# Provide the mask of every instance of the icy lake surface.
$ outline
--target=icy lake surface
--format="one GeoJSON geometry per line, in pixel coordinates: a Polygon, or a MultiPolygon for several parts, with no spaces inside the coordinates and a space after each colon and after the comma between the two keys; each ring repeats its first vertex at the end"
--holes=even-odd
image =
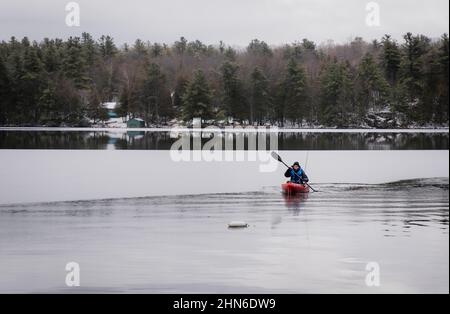
{"type": "Polygon", "coordinates": [[[0,206],[0,292],[36,292],[77,293],[81,292],[132,293],[281,293],[339,293],[449,293],[448,179],[429,179],[420,181],[404,181],[380,185],[348,184],[317,184],[318,192],[305,197],[286,198],[276,187],[263,189],[259,192],[201,195],[186,197],[162,197],[0,206]],[[80,264],[82,286],[73,288],[65,287],[65,264],[74,261],[80,264]],[[366,286],[367,263],[377,262],[380,268],[380,287],[366,286]],[[228,229],[227,224],[234,220],[242,220],[250,224],[250,228],[239,230],[228,229]]]}
{"type": "MultiPolygon", "coordinates": [[[[385,131],[340,132],[336,130],[302,133],[285,131],[278,135],[279,153],[289,163],[298,160],[306,169],[312,183],[320,192],[310,194],[308,198],[286,198],[279,192],[285,168],[270,157],[270,151],[215,151],[205,155],[198,151],[173,152],[168,150],[179,135],[168,131],[139,133],[77,130],[40,130],[0,130],[0,292],[58,292],[66,293],[89,292],[165,293],[230,292],[343,292],[382,293],[449,292],[449,244],[448,227],[449,205],[449,168],[448,131],[393,132],[385,131]],[[75,261],[81,266],[81,288],[67,288],[65,265],[75,261]],[[380,266],[380,287],[366,286],[367,264],[373,262],[380,266]],[[243,221],[251,225],[246,230],[229,230],[226,225],[232,221],[243,221]]],[[[202,145],[209,139],[200,135],[202,145]]],[[[193,132],[190,139],[194,141],[198,136],[193,132]]]]}

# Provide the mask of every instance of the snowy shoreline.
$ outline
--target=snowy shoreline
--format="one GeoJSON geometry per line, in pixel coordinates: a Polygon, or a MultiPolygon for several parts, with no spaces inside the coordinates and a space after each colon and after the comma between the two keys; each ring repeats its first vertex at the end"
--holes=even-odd
{"type": "Polygon", "coordinates": [[[103,128],[81,127],[0,127],[0,131],[41,131],[50,132],[54,131],[75,132],[96,132],[115,132],[119,133],[132,131],[139,132],[215,132],[238,133],[244,132],[247,133],[258,132],[281,133],[355,133],[449,133],[449,127],[435,128],[413,128],[391,129],[362,128],[348,129],[320,128],[253,128],[249,127],[241,128],[218,128],[214,127],[210,128],[187,128],[183,127],[161,128],[103,128]]]}

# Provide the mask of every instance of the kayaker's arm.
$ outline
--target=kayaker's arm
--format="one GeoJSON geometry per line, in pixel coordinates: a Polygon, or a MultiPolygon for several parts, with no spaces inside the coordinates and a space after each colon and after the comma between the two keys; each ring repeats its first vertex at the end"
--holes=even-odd
{"type": "Polygon", "coordinates": [[[288,178],[291,177],[291,168],[288,168],[285,173],[284,176],[288,178]]]}

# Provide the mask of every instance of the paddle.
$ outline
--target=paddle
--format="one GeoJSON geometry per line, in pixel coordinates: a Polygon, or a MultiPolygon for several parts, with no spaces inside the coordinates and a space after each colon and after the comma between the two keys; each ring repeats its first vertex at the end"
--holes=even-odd
{"type": "MultiPolygon", "coordinates": [[[[287,168],[292,168],[286,164],[278,154],[273,151],[271,154],[272,157],[278,161],[284,164],[287,168]]],[[[305,183],[312,191],[317,192],[319,191],[317,190],[312,187],[306,182],[305,183]]],[[[297,176],[298,177],[301,179],[301,177],[295,172],[294,172],[297,176]]]]}

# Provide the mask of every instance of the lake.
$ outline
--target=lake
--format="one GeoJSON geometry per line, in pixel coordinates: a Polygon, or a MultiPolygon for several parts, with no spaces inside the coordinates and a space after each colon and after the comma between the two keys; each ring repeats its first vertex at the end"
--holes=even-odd
{"type": "Polygon", "coordinates": [[[360,131],[339,130],[298,132],[288,131],[264,135],[263,142],[276,141],[281,156],[289,164],[298,160],[306,170],[317,192],[304,197],[285,197],[279,190],[285,168],[271,158],[269,148],[252,151],[253,135],[222,132],[223,146],[208,152],[195,150],[195,142],[203,147],[215,136],[208,133],[139,130],[137,134],[122,130],[8,130],[0,131],[0,292],[113,293],[284,293],[354,293],[449,293],[449,244],[448,227],[449,205],[449,169],[448,130],[360,131]],[[65,285],[65,265],[72,260],[80,264],[82,286],[70,288],[65,285]],[[368,263],[377,263],[380,271],[380,287],[366,286],[368,263]],[[186,150],[168,150],[184,135],[192,145],[186,150]],[[243,138],[244,150],[226,148],[226,139],[243,138]],[[249,228],[234,230],[226,227],[232,221],[245,221],[249,228]]]}
{"type": "Polygon", "coordinates": [[[257,192],[202,195],[187,197],[160,197],[0,206],[0,292],[79,293],[302,293],[449,293],[448,180],[434,179],[420,181],[406,181],[376,185],[349,184],[315,185],[321,192],[311,194],[308,198],[282,196],[277,188],[266,188],[257,192]],[[81,287],[69,288],[64,285],[66,262],[79,262],[81,274],[81,287]],[[380,270],[380,287],[366,287],[366,265],[371,262],[379,263],[380,270]],[[228,229],[227,224],[234,220],[243,220],[250,224],[250,228],[239,230],[228,229]]]}

